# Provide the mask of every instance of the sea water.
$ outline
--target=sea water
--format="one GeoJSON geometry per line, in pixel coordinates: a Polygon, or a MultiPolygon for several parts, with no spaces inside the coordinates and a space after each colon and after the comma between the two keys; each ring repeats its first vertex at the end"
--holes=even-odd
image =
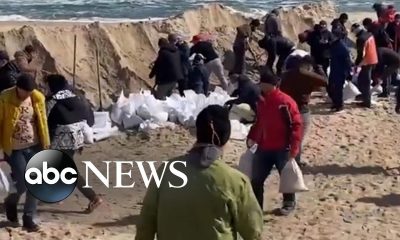
{"type": "MultiPolygon", "coordinates": [[[[296,0],[289,0],[285,1],[279,0],[223,0],[219,1],[207,0],[0,0],[0,21],[19,20],[23,21],[28,20],[75,20],[100,20],[107,21],[136,20],[152,18],[161,18],[168,17],[203,4],[219,2],[240,11],[251,13],[265,14],[270,9],[281,6],[292,6],[312,2],[321,2],[317,0],[306,1],[296,0]]],[[[372,11],[371,7],[374,1],[356,0],[335,0],[340,11],[372,11]]],[[[400,10],[400,0],[397,0],[393,2],[400,10]]]]}

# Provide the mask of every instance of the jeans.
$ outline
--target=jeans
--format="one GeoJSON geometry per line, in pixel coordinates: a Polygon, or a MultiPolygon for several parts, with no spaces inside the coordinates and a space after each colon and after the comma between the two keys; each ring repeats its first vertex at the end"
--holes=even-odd
{"type": "Polygon", "coordinates": [[[209,72],[210,73],[214,73],[217,77],[219,80],[223,89],[226,90],[228,89],[228,82],[226,78],[225,79],[224,68],[220,58],[217,58],[205,64],[206,67],[209,72]]]}
{"type": "Polygon", "coordinates": [[[298,155],[297,155],[295,159],[298,164],[301,163],[301,157],[302,149],[304,145],[308,132],[310,128],[311,122],[311,112],[304,112],[306,113],[301,113],[302,120],[303,124],[303,133],[300,147],[300,151],[298,155]]]}
{"type": "Polygon", "coordinates": [[[362,99],[365,106],[370,107],[371,105],[371,87],[372,75],[372,71],[374,67],[374,65],[366,65],[361,67],[361,70],[359,74],[358,81],[358,87],[361,93],[362,99]]]}
{"type": "Polygon", "coordinates": [[[390,66],[386,66],[383,72],[382,77],[382,81],[383,94],[388,95],[390,94],[390,88],[392,80],[394,74],[396,74],[396,76],[397,78],[397,71],[399,67],[398,65],[392,65],[390,66]]]}
{"type": "MultiPolygon", "coordinates": [[[[96,197],[97,196],[93,189],[89,188],[83,188],[84,185],[85,187],[85,179],[79,172],[77,182],[77,187],[80,192],[90,201],[93,201],[96,197]]],[[[75,150],[63,150],[63,152],[70,156],[74,161],[75,150]]]]}
{"type": "Polygon", "coordinates": [[[240,74],[244,74],[246,69],[245,70],[246,65],[245,67],[246,62],[245,61],[245,57],[246,49],[244,45],[238,44],[239,45],[234,45],[233,49],[235,57],[235,62],[234,66],[233,73],[240,74]]]}
{"type": "Polygon", "coordinates": [[[18,204],[21,196],[26,192],[26,197],[23,211],[24,215],[32,217],[36,214],[37,204],[38,202],[36,198],[32,195],[27,190],[25,183],[25,172],[26,166],[29,160],[37,153],[42,149],[38,146],[34,146],[29,148],[18,150],[13,150],[11,154],[5,158],[11,168],[12,173],[12,177],[15,182],[17,193],[12,193],[8,195],[7,200],[13,203],[18,204]]]}
{"type": "Polygon", "coordinates": [[[155,94],[154,94],[156,99],[162,100],[166,100],[166,97],[169,97],[172,93],[176,86],[176,82],[172,82],[172,83],[161,84],[157,85],[157,89],[155,90],[155,94]]]}
{"type": "MultiPolygon", "coordinates": [[[[258,150],[255,155],[253,162],[253,166],[251,183],[254,193],[261,208],[263,208],[264,196],[264,183],[267,178],[270,174],[275,165],[280,174],[287,162],[289,157],[289,153],[287,150],[279,151],[268,151],[258,150]]],[[[295,193],[291,194],[283,194],[283,199],[284,203],[287,202],[295,203],[295,193]]]]}

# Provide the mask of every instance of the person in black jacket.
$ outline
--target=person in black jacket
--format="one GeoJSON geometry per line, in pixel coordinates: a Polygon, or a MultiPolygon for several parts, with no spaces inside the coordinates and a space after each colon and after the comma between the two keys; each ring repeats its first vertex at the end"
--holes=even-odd
{"type": "MultiPolygon", "coordinates": [[[[47,97],[46,105],[47,111],[48,125],[51,144],[50,148],[53,149],[60,150],[68,154],[72,159],[77,151],[81,151],[84,145],[84,136],[83,134],[84,124],[92,118],[93,112],[89,109],[84,101],[71,91],[66,79],[61,75],[53,74],[47,76],[45,80],[50,91],[51,95],[47,97]]],[[[85,180],[80,174],[78,177],[77,186],[80,191],[90,201],[86,211],[90,213],[101,204],[103,200],[90,188],[82,188],[85,184],[85,180]]]]}
{"type": "Polygon", "coordinates": [[[369,18],[365,18],[362,23],[364,27],[368,32],[372,33],[375,39],[376,45],[378,48],[381,47],[391,48],[392,44],[391,43],[390,38],[385,29],[384,25],[378,22],[373,22],[373,20],[369,18]]]}
{"type": "Polygon", "coordinates": [[[210,75],[207,69],[204,65],[204,61],[205,57],[200,54],[196,54],[194,58],[190,73],[189,74],[189,88],[196,92],[198,94],[203,94],[207,96],[208,95],[209,87],[209,77],[210,75]]]}
{"type": "Polygon", "coordinates": [[[180,55],[182,69],[183,77],[184,77],[182,81],[178,82],[178,86],[179,90],[181,96],[184,96],[184,91],[185,89],[186,91],[188,82],[189,74],[191,66],[189,58],[190,58],[190,48],[187,42],[184,41],[181,36],[180,36],[176,34],[169,34],[168,36],[168,40],[170,43],[178,48],[180,55]]]}
{"type": "Polygon", "coordinates": [[[16,85],[16,81],[18,77],[21,73],[18,67],[14,61],[10,61],[9,56],[6,51],[0,51],[0,92],[1,92],[6,89],[10,88],[16,85]]]}
{"type": "Polygon", "coordinates": [[[335,36],[339,36],[340,38],[345,40],[345,42],[347,42],[348,34],[348,32],[345,25],[347,22],[349,18],[347,14],[346,13],[342,13],[339,18],[333,20],[331,24],[332,28],[331,30],[334,35],[335,33],[335,36]]]}
{"type": "Polygon", "coordinates": [[[157,86],[155,92],[155,96],[157,99],[164,100],[171,95],[177,83],[183,80],[184,78],[182,70],[181,57],[180,53],[177,47],[171,44],[170,44],[168,40],[164,38],[160,38],[158,44],[160,48],[158,56],[150,73],[148,78],[153,78],[155,75],[155,82],[157,86]]]}
{"type": "Polygon", "coordinates": [[[382,83],[383,92],[378,96],[380,97],[387,98],[390,94],[391,77],[400,67],[400,55],[393,50],[388,48],[384,48],[380,47],[382,48],[378,48],[378,63],[374,71],[374,74],[382,83]]]}
{"type": "Polygon", "coordinates": [[[257,103],[261,95],[261,91],[259,87],[249,78],[245,75],[232,74],[231,79],[232,82],[238,82],[238,87],[231,95],[231,97],[238,97],[235,99],[230,100],[225,103],[225,105],[230,109],[231,109],[233,105],[239,105],[243,103],[248,104],[254,112],[255,113],[256,113],[257,103]]]}
{"type": "Polygon", "coordinates": [[[330,62],[330,52],[329,54],[330,44],[333,39],[332,33],[327,29],[327,23],[324,21],[319,22],[321,23],[315,25],[313,31],[309,33],[309,35],[307,38],[307,42],[310,46],[311,50],[311,55],[314,59],[316,64],[322,66],[323,69],[326,75],[328,74],[327,72],[330,62]]]}
{"type": "Polygon", "coordinates": [[[279,18],[279,9],[275,9],[271,11],[271,12],[266,18],[264,25],[265,29],[265,36],[263,40],[264,42],[265,40],[265,45],[264,49],[266,50],[268,54],[267,65],[270,69],[273,69],[273,66],[275,62],[277,54],[277,43],[278,37],[282,37],[282,24],[280,19],[279,18]]]}
{"type": "Polygon", "coordinates": [[[212,73],[216,75],[220,82],[221,86],[224,90],[228,90],[228,82],[225,76],[224,69],[222,62],[217,52],[214,48],[211,42],[206,40],[202,39],[200,35],[197,35],[193,36],[192,41],[193,45],[190,50],[190,57],[194,54],[200,54],[204,56],[205,58],[204,62],[206,67],[210,74],[212,73]]]}
{"type": "Polygon", "coordinates": [[[394,46],[393,45],[393,49],[397,52],[400,52],[400,14],[396,14],[395,17],[395,21],[389,23],[386,29],[386,31],[390,39],[394,46]]]}
{"type": "MultiPolygon", "coordinates": [[[[277,52],[273,53],[278,56],[280,56],[276,65],[276,69],[277,75],[281,75],[283,66],[284,66],[285,61],[290,54],[294,51],[295,51],[295,44],[287,38],[283,37],[284,36],[280,36],[275,38],[276,47],[275,50],[277,52]]],[[[260,40],[259,42],[259,46],[263,48],[267,47],[267,43],[266,43],[262,41],[266,41],[265,37],[264,39],[260,40]]],[[[272,62],[272,63],[267,61],[267,63],[266,67],[273,71],[273,66],[274,62],[272,62]]]]}

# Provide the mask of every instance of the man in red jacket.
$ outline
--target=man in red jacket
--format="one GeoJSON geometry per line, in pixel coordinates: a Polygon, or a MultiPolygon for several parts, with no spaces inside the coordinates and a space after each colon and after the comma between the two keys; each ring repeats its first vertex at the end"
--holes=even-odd
{"type": "MultiPolygon", "coordinates": [[[[275,165],[280,173],[288,161],[294,161],[299,152],[302,135],[302,123],[301,116],[296,103],[293,99],[278,89],[279,78],[272,73],[271,70],[266,70],[261,75],[260,84],[263,94],[257,106],[256,122],[251,129],[248,138],[248,146],[257,143],[258,147],[253,164],[252,184],[253,190],[262,209],[263,206],[264,182],[275,165]]],[[[280,211],[282,215],[289,215],[295,208],[295,193],[283,194],[283,205],[280,211]]]]}

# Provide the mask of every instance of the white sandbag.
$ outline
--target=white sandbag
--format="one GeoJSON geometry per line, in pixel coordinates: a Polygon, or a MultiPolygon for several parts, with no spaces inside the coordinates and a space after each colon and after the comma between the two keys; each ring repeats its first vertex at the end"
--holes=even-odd
{"type": "Polygon", "coordinates": [[[280,181],[279,192],[282,193],[293,193],[309,191],[304,182],[304,180],[302,172],[296,161],[293,159],[287,162],[280,175],[280,181]]]}
{"type": "Polygon", "coordinates": [[[84,139],[84,143],[87,144],[93,144],[94,142],[94,133],[92,128],[88,125],[86,121],[82,124],[82,128],[84,139]]]}
{"type": "Polygon", "coordinates": [[[253,164],[254,155],[257,150],[257,144],[255,144],[249,149],[247,149],[245,153],[241,156],[239,161],[238,170],[240,171],[251,179],[252,178],[253,164]]]}
{"type": "Polygon", "coordinates": [[[127,104],[129,104],[128,100],[124,95],[122,90],[121,93],[116,103],[113,105],[111,113],[111,120],[117,124],[121,124],[122,123],[122,119],[123,107],[127,104]]]}
{"type": "Polygon", "coordinates": [[[343,100],[346,101],[356,99],[354,98],[362,93],[358,90],[358,89],[352,82],[346,81],[344,85],[343,92],[343,100]]]}
{"type": "Polygon", "coordinates": [[[174,123],[168,122],[156,122],[153,120],[147,120],[142,123],[141,123],[139,127],[139,131],[148,133],[149,132],[152,130],[155,130],[159,128],[170,128],[171,130],[175,129],[176,125],[174,123]]]}
{"type": "Polygon", "coordinates": [[[103,140],[111,137],[114,136],[118,135],[119,133],[118,127],[114,126],[116,127],[109,128],[104,130],[100,132],[95,132],[94,135],[94,140],[95,142],[103,140]]]}
{"type": "Polygon", "coordinates": [[[379,84],[378,84],[373,87],[371,87],[371,95],[378,95],[382,93],[383,93],[383,89],[381,85],[379,84]]]}
{"type": "Polygon", "coordinates": [[[6,193],[10,192],[12,182],[10,181],[9,180],[7,176],[0,167],[0,192],[6,193]]]}
{"type": "Polygon", "coordinates": [[[247,137],[251,126],[247,126],[241,123],[237,120],[230,120],[231,124],[231,139],[238,140],[245,140],[247,137]]]}
{"type": "Polygon", "coordinates": [[[247,121],[251,121],[255,119],[255,114],[254,112],[248,104],[242,104],[238,105],[233,105],[230,111],[230,119],[240,120],[243,119],[247,121]]]}
{"type": "Polygon", "coordinates": [[[110,113],[108,112],[94,112],[94,125],[91,127],[95,130],[93,131],[96,132],[95,129],[105,129],[111,128],[112,125],[110,117],[110,113]]]}
{"type": "Polygon", "coordinates": [[[128,129],[138,127],[144,120],[135,114],[130,115],[126,114],[124,114],[123,117],[122,126],[123,124],[124,129],[128,129]]]}

